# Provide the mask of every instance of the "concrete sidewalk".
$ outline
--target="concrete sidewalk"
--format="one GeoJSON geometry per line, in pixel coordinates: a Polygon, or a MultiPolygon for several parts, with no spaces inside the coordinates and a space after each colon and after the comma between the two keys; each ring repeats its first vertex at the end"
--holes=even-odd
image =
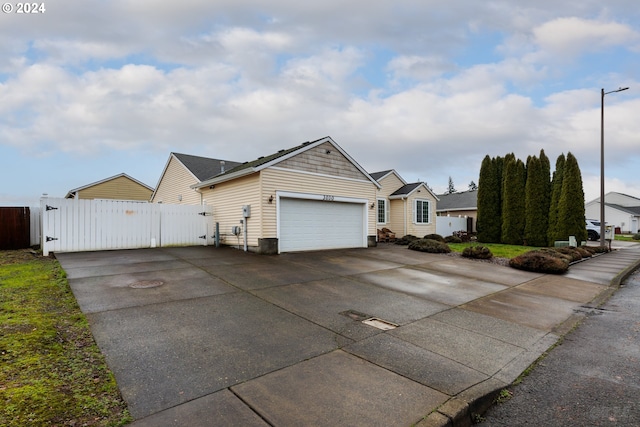
{"type": "Polygon", "coordinates": [[[412,426],[467,425],[473,413],[482,413],[496,393],[509,384],[583,316],[586,310],[619,283],[621,272],[635,268],[640,260],[640,245],[634,245],[572,266],[565,276],[542,275],[454,257],[414,252],[395,245],[382,245],[377,248],[265,256],[224,249],[198,247],[90,253],[57,254],[82,310],[87,314],[92,329],[136,421],[135,426],[287,425],[412,426]],[[373,317],[380,320],[372,326],[361,321],[373,317]]]}

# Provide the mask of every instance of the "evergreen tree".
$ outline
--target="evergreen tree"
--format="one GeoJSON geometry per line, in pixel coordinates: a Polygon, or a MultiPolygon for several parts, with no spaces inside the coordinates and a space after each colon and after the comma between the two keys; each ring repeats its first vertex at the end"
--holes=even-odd
{"type": "Polygon", "coordinates": [[[473,180],[469,183],[468,187],[468,191],[474,191],[478,190],[478,187],[474,181],[473,180]]]}
{"type": "Polygon", "coordinates": [[[476,223],[478,241],[488,243],[496,243],[500,242],[501,227],[501,199],[500,194],[501,190],[501,186],[498,175],[497,163],[496,159],[491,159],[487,154],[482,162],[480,171],[478,187],[477,202],[477,225],[476,223]]]}
{"type": "Polygon", "coordinates": [[[558,214],[559,202],[562,191],[563,180],[564,176],[564,168],[566,160],[564,154],[560,154],[557,158],[551,186],[551,195],[548,219],[548,242],[549,246],[553,246],[555,240],[558,240],[558,214]]]}
{"type": "Polygon", "coordinates": [[[575,236],[578,243],[587,240],[587,233],[585,223],[585,208],[584,193],[580,169],[576,158],[569,151],[565,161],[561,195],[559,200],[556,236],[556,240],[568,240],[570,236],[575,236]]]}
{"type": "Polygon", "coordinates": [[[524,163],[513,155],[506,155],[503,174],[502,197],[502,230],[501,239],[502,243],[516,245],[521,245],[523,241],[525,222],[525,201],[523,196],[525,192],[526,171],[524,163]]]}
{"type": "Polygon", "coordinates": [[[549,172],[546,168],[543,151],[542,150],[540,159],[535,156],[530,156],[527,160],[527,175],[525,189],[525,225],[524,240],[528,246],[546,246],[548,238],[547,235],[550,195],[549,194],[549,172]]]}
{"type": "Polygon", "coordinates": [[[455,189],[453,181],[451,177],[449,175],[448,188],[447,194],[451,194],[456,193],[456,189],[455,189]]]}

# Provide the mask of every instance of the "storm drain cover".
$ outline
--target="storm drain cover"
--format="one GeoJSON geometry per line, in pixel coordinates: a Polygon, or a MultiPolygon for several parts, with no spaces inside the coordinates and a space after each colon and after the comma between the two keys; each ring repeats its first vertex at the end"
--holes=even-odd
{"type": "Polygon", "coordinates": [[[142,289],[153,288],[161,286],[165,283],[159,280],[141,280],[143,281],[138,281],[133,283],[128,286],[135,289],[142,289]]]}
{"type": "Polygon", "coordinates": [[[389,330],[394,329],[399,326],[398,325],[388,321],[377,318],[368,318],[370,319],[364,320],[361,322],[368,325],[383,330],[389,330]]]}

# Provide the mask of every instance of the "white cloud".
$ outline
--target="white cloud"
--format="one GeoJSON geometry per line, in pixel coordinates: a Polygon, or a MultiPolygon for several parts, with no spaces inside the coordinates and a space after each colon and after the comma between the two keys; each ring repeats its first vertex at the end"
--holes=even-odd
{"type": "Polygon", "coordinates": [[[587,52],[598,51],[616,46],[631,46],[636,44],[640,38],[640,33],[629,26],[615,22],[602,22],[574,17],[553,19],[533,29],[533,33],[537,44],[543,50],[562,57],[575,57],[587,52]]]}

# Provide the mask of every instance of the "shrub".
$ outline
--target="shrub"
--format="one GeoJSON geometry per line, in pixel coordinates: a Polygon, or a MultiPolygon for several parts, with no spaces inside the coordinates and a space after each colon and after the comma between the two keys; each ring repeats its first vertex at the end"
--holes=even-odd
{"type": "Polygon", "coordinates": [[[562,260],[568,265],[573,261],[573,257],[570,255],[559,252],[553,248],[542,248],[538,250],[538,251],[552,257],[554,257],[562,260]]]}
{"type": "Polygon", "coordinates": [[[447,243],[462,243],[462,239],[459,237],[455,236],[451,235],[453,236],[448,236],[444,238],[444,242],[447,243]]]}
{"type": "Polygon", "coordinates": [[[510,259],[509,265],[513,268],[534,272],[554,274],[562,274],[566,272],[569,264],[562,259],[555,257],[550,254],[540,251],[531,251],[510,259]]]}
{"type": "Polygon", "coordinates": [[[418,239],[413,241],[408,245],[408,249],[425,252],[432,253],[448,253],[452,251],[447,244],[442,242],[437,241],[432,239],[418,239]]]}
{"type": "Polygon", "coordinates": [[[573,261],[571,262],[580,260],[583,258],[581,254],[575,247],[567,246],[568,247],[563,247],[555,248],[554,250],[560,253],[565,254],[571,256],[572,260],[573,261]]]}
{"type": "Polygon", "coordinates": [[[592,257],[593,253],[583,247],[577,247],[576,250],[581,254],[582,258],[588,258],[592,257]]]}
{"type": "Polygon", "coordinates": [[[428,234],[423,237],[423,239],[434,240],[439,241],[437,242],[445,243],[445,240],[441,235],[437,234],[433,233],[435,234],[428,234]]]}
{"type": "Polygon", "coordinates": [[[407,245],[411,242],[418,239],[419,238],[413,235],[406,235],[401,238],[397,239],[396,238],[395,244],[402,245],[407,245]]]}
{"type": "Polygon", "coordinates": [[[489,248],[484,246],[478,245],[479,246],[467,247],[463,249],[462,256],[464,257],[478,259],[489,259],[493,257],[493,255],[489,248]]]}
{"type": "Polygon", "coordinates": [[[590,249],[591,250],[596,254],[606,253],[610,251],[608,247],[596,246],[592,246],[594,247],[589,247],[590,249]]]}
{"type": "Polygon", "coordinates": [[[640,240],[640,233],[637,233],[633,235],[632,238],[634,240],[640,240]]]}

